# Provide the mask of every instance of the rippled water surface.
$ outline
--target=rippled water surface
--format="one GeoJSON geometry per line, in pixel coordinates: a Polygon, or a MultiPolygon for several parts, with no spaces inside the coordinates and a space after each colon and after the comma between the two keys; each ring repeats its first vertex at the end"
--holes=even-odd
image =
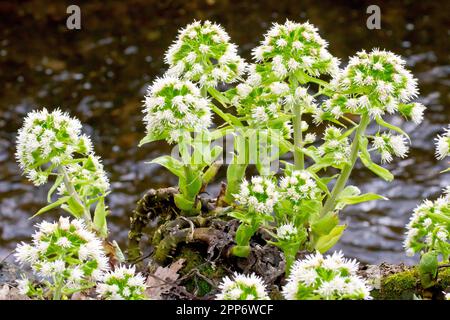
{"type": "MultiPolygon", "coordinates": [[[[423,199],[436,197],[445,184],[449,183],[449,176],[437,174],[447,164],[434,161],[432,139],[450,120],[449,3],[444,1],[382,1],[382,30],[369,30],[365,27],[367,2],[359,1],[317,1],[169,1],[147,1],[137,0],[118,2],[85,1],[82,5],[82,31],[70,31],[65,28],[66,8],[70,1],[42,1],[0,2],[0,258],[6,256],[18,241],[27,240],[35,222],[27,219],[44,204],[47,189],[34,187],[22,177],[14,158],[16,132],[27,112],[38,107],[54,108],[58,106],[76,116],[85,124],[84,129],[93,139],[97,154],[102,156],[112,183],[113,192],[109,199],[112,215],[110,222],[113,237],[125,245],[130,213],[139,197],[149,188],[174,185],[177,181],[160,167],[144,164],[148,160],[170,150],[165,144],[152,144],[140,149],[136,147],[144,132],[140,102],[147,87],[155,77],[164,73],[163,53],[175,37],[177,29],[196,19],[210,19],[222,24],[240,47],[242,55],[249,59],[250,53],[272,21],[282,22],[287,18],[298,21],[308,20],[319,27],[322,36],[330,42],[330,51],[345,63],[348,57],[363,48],[382,47],[404,56],[413,73],[418,77],[421,90],[420,101],[428,106],[425,121],[419,126],[408,123],[404,128],[411,136],[413,144],[410,157],[388,165],[397,178],[393,183],[385,183],[364,170],[356,170],[353,180],[363,191],[385,194],[391,201],[368,203],[345,210],[341,216],[348,228],[339,246],[344,252],[365,262],[393,262],[408,261],[402,251],[403,228],[413,207],[423,199]]],[[[401,119],[393,118],[394,123],[400,123],[401,119]]]]}

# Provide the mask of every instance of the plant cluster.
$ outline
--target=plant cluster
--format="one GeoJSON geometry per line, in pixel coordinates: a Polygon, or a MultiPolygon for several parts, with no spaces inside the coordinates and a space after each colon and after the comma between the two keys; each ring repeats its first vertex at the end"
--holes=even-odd
{"type": "MultiPolygon", "coordinates": [[[[99,297],[107,299],[142,299],[145,287],[141,275],[134,275],[135,269],[120,268],[109,272],[111,266],[106,252],[110,251],[105,240],[108,233],[106,218],[109,211],[104,201],[110,190],[109,182],[99,158],[95,155],[89,137],[81,133],[82,123],[57,109],[52,112],[44,110],[29,113],[19,131],[17,141],[17,159],[22,170],[35,185],[39,186],[54,178],[53,185],[49,190],[47,199],[50,204],[38,211],[33,217],[59,207],[73,216],[72,220],[61,216],[57,222],[44,221],[38,224],[31,244],[21,243],[16,247],[15,256],[18,264],[31,267],[35,280],[24,277],[18,281],[19,290],[22,294],[41,299],[47,298],[66,299],[74,293],[88,290],[97,285],[99,297]],[[59,196],[56,200],[52,200],[55,193],[59,196]],[[116,285],[121,289],[114,292],[116,285]]],[[[114,242],[112,245],[115,257],[121,260],[121,251],[114,242]]]]}
{"type": "Polygon", "coordinates": [[[27,115],[23,126],[19,131],[17,141],[17,151],[16,156],[22,170],[33,183],[37,186],[44,184],[49,181],[49,178],[54,178],[53,186],[49,190],[47,199],[50,204],[37,212],[36,216],[55,208],[60,207],[76,218],[83,218],[87,225],[94,228],[102,237],[106,237],[107,233],[106,217],[109,213],[105,203],[105,198],[110,191],[109,181],[100,160],[95,154],[89,137],[81,133],[82,126],[79,120],[71,117],[57,109],[50,113],[44,109],[39,111],[33,111],[27,115]],[[56,190],[58,199],[51,200],[56,190]],[[91,207],[95,207],[93,214],[91,207]]]}
{"type": "MultiPolygon", "coordinates": [[[[421,256],[419,267],[422,283],[425,287],[433,285],[438,272],[439,257],[444,262],[449,261],[450,253],[450,186],[446,186],[443,191],[443,195],[434,201],[426,200],[414,210],[409,222],[406,226],[406,237],[404,241],[404,247],[408,256],[413,256],[418,252],[421,256]]],[[[441,160],[450,155],[450,129],[446,129],[444,135],[438,135],[436,139],[436,159],[441,160]]],[[[448,172],[450,168],[443,171],[448,172]]]]}
{"type": "Polygon", "coordinates": [[[162,139],[178,147],[179,156],[164,156],[152,161],[162,165],[179,177],[179,193],[175,199],[178,207],[186,216],[200,213],[199,195],[214,176],[220,163],[221,147],[212,148],[211,144],[231,131],[234,137],[233,157],[227,167],[227,189],[220,202],[233,208],[230,216],[242,222],[236,233],[236,245],[231,252],[244,258],[250,252],[249,241],[260,228],[266,229],[273,237],[271,243],[280,247],[285,254],[288,272],[300,248],[324,253],[339,240],[346,226],[339,224],[338,212],[347,205],[386,198],[372,193],[362,194],[358,187],[346,185],[355,164],[359,158],[363,165],[382,179],[390,182],[394,177],[388,170],[377,164],[373,157],[384,163],[391,162],[395,156],[402,158],[407,157],[409,137],[403,130],[389,122],[391,116],[399,115],[418,124],[422,121],[425,108],[422,104],[410,101],[418,95],[417,81],[406,68],[404,59],[391,52],[375,49],[370,52],[360,51],[350,58],[347,66],[341,70],[339,60],[328,51],[328,43],[319,34],[317,28],[309,23],[296,23],[288,20],[283,24],[274,23],[259,45],[253,51],[253,63],[246,63],[237,54],[236,47],[222,28],[210,22],[195,22],[179,32],[177,39],[166,54],[166,61],[170,67],[166,74],[151,85],[145,104],[147,134],[141,144],[162,139]],[[284,161],[282,173],[271,169],[271,164],[288,153],[293,153],[294,163],[284,161]],[[224,123],[219,127],[209,130],[211,113],[219,116],[224,123]],[[255,164],[259,174],[248,181],[244,178],[250,164],[255,164]],[[322,140],[318,140],[316,132],[310,129],[311,123],[324,126],[322,140]],[[367,128],[373,124],[377,126],[375,134],[369,134],[367,128]],[[201,143],[195,143],[197,136],[204,137],[201,143]],[[188,101],[197,101],[195,109],[188,101]]]}
{"type": "MultiPolygon", "coordinates": [[[[408,155],[409,136],[401,129],[390,122],[393,117],[400,116],[417,124],[423,121],[424,105],[412,101],[418,94],[417,81],[406,68],[404,59],[391,52],[375,49],[369,52],[363,50],[350,57],[346,68],[340,68],[340,61],[329,52],[327,43],[311,23],[296,23],[288,20],[283,24],[275,23],[252,52],[253,62],[247,63],[238,54],[238,50],[222,27],[214,23],[197,21],[180,30],[176,40],[166,53],[167,72],[149,87],[144,102],[146,133],[139,146],[162,139],[173,146],[176,153],[159,157],[150,162],[163,166],[178,177],[178,193],[174,195],[174,201],[184,222],[195,228],[198,221],[206,221],[199,195],[215,177],[223,162],[223,148],[215,144],[231,134],[233,139],[232,150],[225,150],[231,157],[228,164],[226,186],[216,202],[217,207],[206,215],[222,219],[225,215],[239,221],[232,253],[239,257],[247,257],[251,251],[250,240],[260,230],[264,230],[269,244],[279,247],[284,254],[288,279],[282,293],[286,299],[370,299],[369,287],[356,273],[359,263],[344,258],[341,252],[325,257],[321,256],[338,242],[346,226],[339,223],[339,213],[348,205],[387,198],[373,193],[362,193],[360,189],[347,183],[357,161],[384,181],[393,181],[392,173],[380,165],[408,155]],[[295,261],[300,249],[315,253],[300,261],[295,261]],[[259,172],[250,179],[245,179],[252,164],[259,172]],[[290,160],[289,153],[294,161],[282,161],[282,170],[272,167],[282,158],[290,160]],[[217,127],[212,120],[215,114],[223,122],[217,127]]],[[[59,299],[69,297],[72,293],[94,288],[101,299],[145,299],[145,279],[132,268],[121,266],[110,269],[105,247],[108,231],[106,219],[109,212],[105,202],[110,186],[99,157],[95,155],[90,138],[81,133],[82,123],[57,109],[52,112],[44,110],[29,113],[18,135],[16,157],[24,173],[37,187],[52,180],[53,185],[48,192],[48,204],[35,215],[60,207],[75,218],[60,218],[58,222],[40,224],[31,244],[20,243],[15,256],[21,264],[30,265],[40,284],[25,278],[19,281],[20,291],[31,296],[59,299]]],[[[435,201],[426,201],[415,210],[409,224],[405,248],[408,254],[422,253],[422,268],[437,272],[437,256],[449,260],[450,188],[447,187],[444,195],[435,201]]],[[[223,279],[217,299],[261,300],[269,298],[262,279],[255,275],[236,275],[223,279]]],[[[436,157],[442,159],[450,154],[450,128],[436,139],[436,157]]],[[[164,231],[159,229],[155,238],[163,237],[164,231]]],[[[116,256],[122,254],[115,245],[116,256]]]]}
{"type": "MultiPolygon", "coordinates": [[[[297,260],[294,264],[291,269],[290,275],[282,289],[282,293],[285,299],[290,300],[371,300],[370,292],[371,288],[362,278],[357,275],[359,264],[356,260],[345,259],[342,252],[335,252],[331,255],[325,257],[317,251],[315,254],[308,255],[302,260],[297,260]]],[[[215,298],[219,300],[265,300],[269,299],[266,286],[262,280],[254,274],[246,275],[236,273],[233,278],[225,277],[219,286],[220,293],[215,298]]]]}

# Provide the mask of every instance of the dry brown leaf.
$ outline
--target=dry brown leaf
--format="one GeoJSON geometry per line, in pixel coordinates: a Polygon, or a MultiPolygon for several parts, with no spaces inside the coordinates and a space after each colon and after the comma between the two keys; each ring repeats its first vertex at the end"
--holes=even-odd
{"type": "Polygon", "coordinates": [[[148,276],[146,283],[148,287],[146,291],[146,295],[151,299],[156,300],[162,300],[162,294],[167,292],[174,287],[174,283],[179,277],[178,271],[182,268],[185,261],[185,259],[179,259],[167,267],[158,267],[154,274],[148,276]]]}
{"type": "Polygon", "coordinates": [[[6,284],[2,287],[0,287],[0,300],[28,300],[30,299],[26,296],[20,294],[17,288],[13,287],[8,287],[10,286],[6,284]]]}

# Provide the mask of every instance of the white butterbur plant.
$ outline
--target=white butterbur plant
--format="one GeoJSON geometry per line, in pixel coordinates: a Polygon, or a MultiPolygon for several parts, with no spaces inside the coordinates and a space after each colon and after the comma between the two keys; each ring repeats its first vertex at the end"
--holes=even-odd
{"type": "MultiPolygon", "coordinates": [[[[406,226],[406,237],[404,241],[404,247],[408,256],[413,256],[418,253],[421,255],[420,261],[418,269],[422,284],[425,288],[433,286],[437,278],[439,266],[439,261],[448,262],[450,255],[450,185],[443,189],[443,194],[434,201],[426,200],[416,208],[414,210],[409,222],[406,226]]],[[[444,135],[438,135],[436,139],[436,159],[441,160],[450,155],[449,149],[450,139],[449,129],[446,129],[444,135]]],[[[450,168],[442,172],[448,172],[450,168]]]]}
{"type": "Polygon", "coordinates": [[[21,294],[37,298],[52,298],[56,300],[67,298],[76,292],[83,291],[95,286],[97,280],[101,279],[104,272],[109,269],[109,262],[104,252],[102,242],[95,234],[88,230],[83,220],[79,219],[72,219],[62,217],[56,222],[48,222],[44,221],[38,224],[31,244],[22,243],[17,246],[15,253],[15,257],[18,263],[23,266],[29,266],[39,283],[35,284],[29,279],[23,278],[17,282],[21,294]]]}
{"type": "MultiPolygon", "coordinates": [[[[170,68],[164,77],[173,81],[189,81],[200,89],[190,89],[192,95],[204,99],[199,105],[204,106],[221,119],[221,125],[209,131],[210,122],[203,120],[205,126],[193,128],[197,119],[183,122],[179,109],[188,110],[190,106],[173,96],[175,90],[169,89],[166,96],[153,92],[160,79],[152,86],[146,99],[146,118],[148,134],[144,141],[164,140],[177,145],[182,161],[165,155],[152,161],[164,166],[179,178],[179,193],[174,196],[177,207],[186,215],[197,215],[201,213],[199,195],[215,175],[218,165],[216,160],[221,149],[210,147],[211,143],[232,131],[234,148],[227,170],[226,188],[216,201],[222,207],[231,207],[230,215],[240,221],[232,253],[243,258],[250,254],[252,237],[260,231],[271,236],[268,242],[281,248],[285,255],[287,274],[299,250],[326,252],[338,242],[347,226],[339,223],[339,214],[346,206],[374,200],[387,200],[383,196],[372,193],[363,193],[355,186],[347,185],[356,161],[388,183],[394,179],[393,174],[381,165],[408,156],[410,137],[400,128],[391,123],[401,118],[419,124],[423,119],[425,106],[412,100],[419,95],[416,79],[406,67],[405,60],[392,52],[376,49],[358,52],[350,58],[346,67],[341,69],[339,59],[330,53],[327,42],[310,22],[300,23],[287,20],[284,24],[274,23],[252,53],[253,61],[246,64],[237,54],[237,48],[220,26],[210,22],[195,22],[179,32],[178,38],[165,55],[170,68]],[[193,130],[208,137],[204,143],[195,143],[191,136],[193,130]],[[288,152],[293,155],[293,160],[282,161],[282,172],[273,169],[271,164],[280,159],[289,159],[288,152]],[[255,164],[258,174],[249,181],[245,177],[250,164],[255,164]],[[197,162],[185,151],[192,147],[194,154],[200,155],[209,160],[197,162]],[[160,134],[165,128],[184,129],[183,133],[160,134]],[[171,116],[170,121],[162,116],[168,109],[171,116]]],[[[439,152],[445,151],[445,144],[440,142],[439,152]]]]}
{"type": "Polygon", "coordinates": [[[97,285],[96,291],[100,298],[111,300],[143,300],[147,298],[144,293],[146,289],[145,278],[140,273],[136,273],[135,267],[118,266],[113,271],[109,271],[103,274],[101,280],[97,285]]]}
{"type": "Polygon", "coordinates": [[[107,233],[106,217],[108,213],[104,198],[109,194],[110,185],[100,160],[94,153],[90,138],[81,132],[82,126],[78,119],[73,118],[57,109],[51,112],[44,110],[30,112],[25,119],[23,127],[19,131],[17,141],[17,151],[16,156],[22,170],[33,183],[38,186],[46,183],[54,176],[53,186],[49,190],[47,200],[50,204],[38,211],[35,215],[39,215],[55,208],[60,207],[75,217],[84,219],[87,227],[95,229],[102,237],[106,237],[107,233]],[[56,189],[59,196],[57,200],[52,199],[56,189]],[[91,206],[95,206],[94,214],[91,211],[91,206]]]}
{"type": "Polygon", "coordinates": [[[302,260],[296,261],[292,267],[287,283],[283,288],[282,293],[286,300],[367,300],[371,299],[370,292],[371,289],[365,281],[357,275],[359,264],[356,260],[346,259],[341,252],[335,252],[331,255],[325,256],[317,252],[318,253],[309,255],[302,260]]]}
{"type": "Polygon", "coordinates": [[[247,275],[236,273],[230,278],[228,276],[223,278],[219,286],[220,293],[216,295],[216,300],[268,300],[270,299],[267,292],[266,286],[263,280],[258,276],[254,274],[247,275]]]}

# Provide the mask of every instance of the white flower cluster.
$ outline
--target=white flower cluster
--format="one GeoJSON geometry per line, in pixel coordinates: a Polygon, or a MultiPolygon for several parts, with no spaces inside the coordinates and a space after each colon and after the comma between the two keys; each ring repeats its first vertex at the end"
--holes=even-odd
{"type": "Polygon", "coordinates": [[[277,191],[277,187],[272,178],[268,177],[255,176],[251,178],[251,184],[246,180],[243,181],[240,186],[240,192],[237,194],[235,196],[236,201],[242,206],[246,207],[253,212],[258,213],[269,215],[273,212],[273,209],[279,198],[279,192],[277,191]]]}
{"type": "Polygon", "coordinates": [[[411,119],[414,123],[419,124],[423,121],[424,117],[424,112],[426,108],[423,104],[414,102],[415,103],[410,103],[406,104],[402,103],[398,105],[398,109],[399,113],[403,115],[406,119],[411,119]]]}
{"type": "MultiPolygon", "coordinates": [[[[407,226],[406,238],[404,242],[404,247],[408,256],[413,256],[414,254],[422,251],[435,250],[447,257],[450,253],[450,233],[449,235],[450,225],[448,222],[450,218],[450,197],[448,193],[446,195],[439,198],[435,201],[426,200],[414,210],[414,211],[407,226]]],[[[449,191],[447,187],[446,192],[449,191]]]]}
{"type": "Polygon", "coordinates": [[[348,163],[351,151],[350,143],[348,138],[343,136],[342,130],[333,126],[328,126],[325,130],[323,137],[324,143],[317,149],[317,153],[322,157],[331,159],[333,161],[334,165],[339,166],[348,163]]]}
{"type": "Polygon", "coordinates": [[[360,114],[368,113],[374,118],[381,116],[387,112],[392,114],[401,109],[404,115],[410,117],[416,122],[420,122],[423,117],[424,106],[420,104],[412,104],[408,106],[400,107],[400,103],[406,103],[418,95],[417,81],[408,70],[404,67],[405,61],[400,57],[391,52],[375,49],[368,53],[361,51],[351,58],[347,67],[332,80],[332,85],[338,93],[329,100],[323,104],[325,110],[337,114],[349,113],[360,114]]]}
{"type": "Polygon", "coordinates": [[[372,142],[373,146],[380,154],[382,163],[390,163],[393,159],[392,154],[402,158],[406,157],[409,150],[405,137],[401,135],[393,135],[389,133],[377,133],[372,142]]]}
{"type": "Polygon", "coordinates": [[[106,272],[103,276],[101,281],[97,285],[96,291],[100,298],[111,300],[142,300],[146,298],[144,293],[146,289],[145,278],[140,273],[136,273],[135,267],[118,266],[112,271],[106,272]]]}
{"type": "MultiPolygon", "coordinates": [[[[93,154],[88,156],[86,161],[79,163],[71,163],[66,165],[68,176],[70,177],[70,181],[74,188],[81,198],[91,200],[98,198],[98,196],[106,196],[110,188],[109,180],[105,173],[101,159],[93,154]]],[[[65,195],[69,195],[65,185],[61,184],[58,188],[58,194],[62,196],[65,195]]]]}
{"type": "Polygon", "coordinates": [[[438,135],[436,139],[435,138],[436,144],[436,156],[438,160],[441,160],[450,155],[450,124],[449,126],[446,130],[445,128],[445,133],[442,135],[438,135]]]}
{"type": "Polygon", "coordinates": [[[281,225],[276,229],[276,236],[278,240],[285,241],[291,241],[291,240],[296,238],[298,234],[298,230],[292,223],[289,223],[281,225]]]}
{"type": "Polygon", "coordinates": [[[300,205],[302,200],[309,200],[313,199],[315,200],[319,197],[321,192],[311,174],[307,171],[303,170],[303,171],[296,170],[281,178],[280,183],[280,194],[282,198],[287,199],[291,201],[296,205],[300,205]]]}
{"type": "Polygon", "coordinates": [[[270,299],[267,292],[266,287],[262,279],[258,276],[254,274],[246,275],[235,273],[232,278],[228,277],[224,277],[220,285],[219,284],[220,293],[216,295],[216,300],[268,300],[270,299]]]}
{"type": "Polygon", "coordinates": [[[265,72],[273,73],[278,79],[284,79],[290,74],[301,71],[313,76],[318,76],[321,74],[333,74],[337,72],[339,63],[338,59],[332,56],[327,49],[328,44],[318,33],[318,29],[308,22],[300,24],[288,20],[283,24],[274,23],[271,29],[266,33],[265,37],[260,46],[256,47],[253,51],[254,59],[265,67],[265,72]]]}
{"type": "Polygon", "coordinates": [[[239,115],[251,117],[251,123],[255,125],[266,125],[270,121],[278,118],[280,112],[284,101],[284,97],[289,93],[289,88],[287,84],[281,82],[275,81],[268,85],[261,85],[261,77],[256,71],[256,65],[252,64],[248,68],[249,75],[245,81],[237,85],[236,88],[231,90],[234,94],[231,100],[232,103],[236,108],[239,115]]]}
{"type": "Polygon", "coordinates": [[[180,130],[199,131],[206,129],[211,125],[211,111],[209,105],[209,100],[201,96],[200,90],[192,82],[171,77],[158,78],[149,88],[145,100],[145,111],[146,115],[144,119],[146,126],[148,136],[152,137],[152,140],[166,139],[171,143],[177,141],[180,134],[180,130]]]}
{"type": "Polygon", "coordinates": [[[288,300],[310,300],[314,299],[333,300],[352,300],[371,299],[369,287],[364,280],[356,274],[359,263],[355,260],[351,260],[344,258],[342,252],[336,252],[332,255],[324,257],[318,253],[307,256],[304,260],[297,260],[293,266],[286,284],[283,288],[282,292],[284,297],[288,300]]]}
{"type": "Polygon", "coordinates": [[[200,22],[196,21],[180,31],[175,42],[171,45],[166,54],[166,61],[169,65],[168,75],[197,82],[200,86],[215,87],[220,82],[231,83],[237,80],[243,73],[245,69],[245,62],[237,53],[237,46],[229,42],[229,37],[222,27],[209,21],[200,22]]]}
{"type": "MultiPolygon", "coordinates": [[[[22,243],[17,246],[15,253],[15,257],[18,263],[22,265],[29,265],[37,276],[46,280],[52,286],[57,286],[60,282],[62,285],[62,293],[69,293],[86,287],[93,286],[97,280],[101,279],[102,275],[109,267],[109,263],[103,249],[102,242],[92,232],[88,231],[83,221],[78,219],[71,220],[68,218],[60,217],[59,221],[51,223],[44,221],[37,225],[38,230],[35,233],[31,244],[22,243]]],[[[24,295],[33,291],[30,283],[26,278],[19,281],[19,287],[24,295]]]]}
{"type": "Polygon", "coordinates": [[[63,113],[58,109],[52,112],[44,110],[30,112],[25,119],[23,127],[18,132],[16,156],[21,168],[30,180],[36,185],[41,185],[47,182],[48,178],[53,168],[68,160],[72,160],[74,153],[84,154],[88,154],[92,152],[92,146],[90,140],[87,136],[81,134],[81,124],[77,119],[69,117],[68,113],[63,113]]]}

